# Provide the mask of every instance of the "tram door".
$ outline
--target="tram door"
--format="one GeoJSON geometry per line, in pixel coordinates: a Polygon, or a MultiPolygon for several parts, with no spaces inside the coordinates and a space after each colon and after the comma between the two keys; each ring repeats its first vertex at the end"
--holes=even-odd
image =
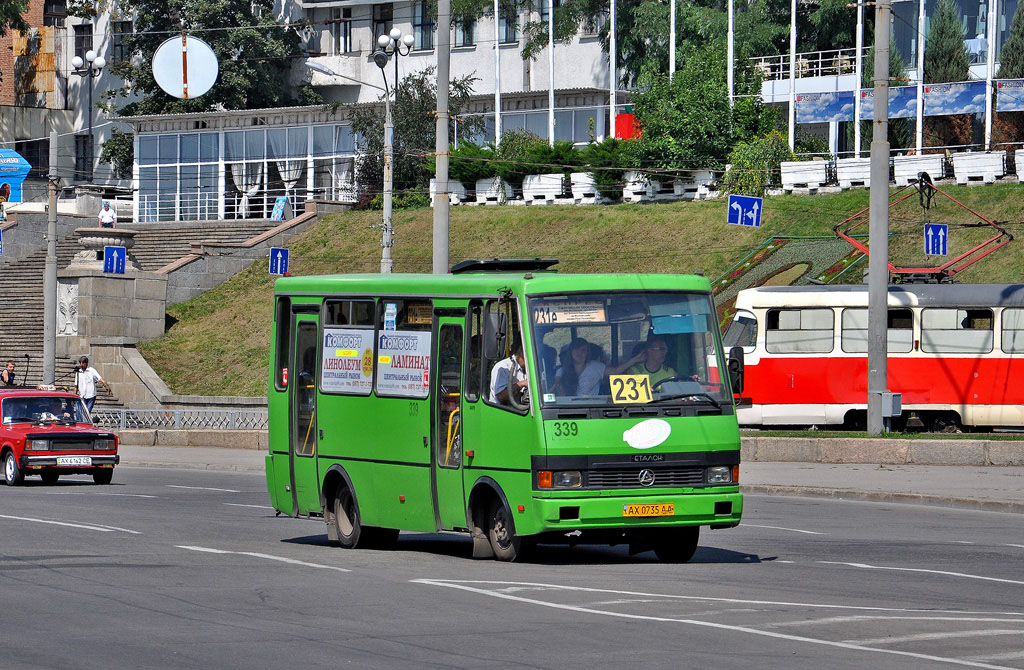
{"type": "Polygon", "coordinates": [[[289,433],[289,458],[294,507],[300,515],[321,511],[316,452],[317,439],[316,418],[318,314],[297,314],[293,330],[294,336],[290,368],[293,372],[293,381],[289,385],[289,404],[290,410],[289,433]]]}
{"type": "Polygon", "coordinates": [[[465,310],[442,310],[447,316],[439,316],[435,309],[435,327],[434,376],[431,382],[433,442],[432,457],[433,488],[435,508],[435,520],[439,529],[463,528],[467,526],[463,476],[462,401],[465,310]],[[463,312],[458,316],[452,316],[453,312],[463,312]]]}

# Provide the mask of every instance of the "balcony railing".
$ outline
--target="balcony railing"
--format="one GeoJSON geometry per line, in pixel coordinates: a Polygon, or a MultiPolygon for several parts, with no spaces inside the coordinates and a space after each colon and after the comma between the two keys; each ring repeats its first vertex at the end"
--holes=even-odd
{"type": "MultiPolygon", "coordinates": [[[[795,78],[834,76],[855,74],[857,49],[853,48],[825,51],[798,53],[795,60],[795,78]]],[[[761,73],[764,81],[777,81],[790,79],[790,59],[788,54],[771,56],[756,57],[750,59],[757,71],[761,73]]],[[[862,58],[867,58],[868,48],[862,48],[862,58]]]]}

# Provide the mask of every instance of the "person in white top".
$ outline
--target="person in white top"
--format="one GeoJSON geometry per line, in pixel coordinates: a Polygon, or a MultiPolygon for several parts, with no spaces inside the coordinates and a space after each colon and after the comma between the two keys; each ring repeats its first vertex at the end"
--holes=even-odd
{"type": "Polygon", "coordinates": [[[527,402],[528,383],[525,365],[524,352],[521,342],[515,347],[513,355],[500,361],[492,368],[490,380],[490,392],[489,399],[490,403],[511,405],[515,407],[527,402]],[[513,392],[517,395],[511,400],[509,396],[510,379],[513,392]]]}
{"type": "Polygon", "coordinates": [[[115,228],[116,226],[117,218],[116,211],[110,207],[110,201],[104,201],[103,206],[98,215],[98,223],[101,228],[115,228]]]}
{"type": "Polygon", "coordinates": [[[89,366],[89,358],[83,355],[79,360],[79,368],[76,372],[76,381],[77,393],[83,400],[90,414],[95,403],[97,393],[96,386],[97,381],[110,388],[107,384],[93,367],[89,366]]]}

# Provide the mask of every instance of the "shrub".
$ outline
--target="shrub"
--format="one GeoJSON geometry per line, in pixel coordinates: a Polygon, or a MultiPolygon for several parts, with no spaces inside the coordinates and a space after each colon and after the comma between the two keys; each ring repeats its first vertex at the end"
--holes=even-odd
{"type": "Polygon", "coordinates": [[[593,169],[589,172],[602,196],[615,200],[620,199],[622,194],[622,184],[626,167],[626,157],[622,141],[608,136],[604,141],[591,143],[580,152],[580,159],[584,165],[593,169]]]}
{"type": "MultiPolygon", "coordinates": [[[[412,209],[428,207],[431,205],[429,194],[415,191],[393,193],[392,206],[393,210],[406,209],[412,209]]],[[[383,194],[378,194],[368,201],[366,208],[373,210],[383,210],[383,194]]]]}
{"type": "Polygon", "coordinates": [[[776,130],[750,142],[738,144],[730,154],[731,169],[726,173],[725,186],[730,193],[758,196],[763,196],[768,186],[780,184],[780,162],[794,160],[794,154],[789,150],[787,138],[776,130]]]}
{"type": "Polygon", "coordinates": [[[539,146],[548,147],[547,142],[531,132],[521,129],[512,129],[503,133],[496,152],[496,171],[498,176],[515,190],[521,190],[523,177],[528,174],[536,174],[532,156],[539,150],[539,146]]]}

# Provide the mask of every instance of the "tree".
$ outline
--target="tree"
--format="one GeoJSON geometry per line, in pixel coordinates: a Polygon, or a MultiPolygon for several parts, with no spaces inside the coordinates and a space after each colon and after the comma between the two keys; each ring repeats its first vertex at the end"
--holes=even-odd
{"type": "MultiPolygon", "coordinates": [[[[222,110],[268,108],[320,102],[320,97],[309,89],[297,91],[288,83],[293,60],[301,56],[300,42],[295,30],[275,23],[273,0],[126,0],[120,4],[121,11],[135,16],[135,32],[123,36],[125,52],[139,55],[111,66],[111,70],[126,82],[125,86],[106,93],[105,109],[123,116],[149,114],[182,113],[222,110]],[[183,26],[194,36],[202,39],[212,47],[219,64],[218,78],[211,90],[202,96],[188,99],[177,99],[163,92],[156,83],[151,67],[154,51],[168,38],[179,34],[183,26]],[[129,95],[142,96],[115,110],[118,100],[129,95]]],[[[101,160],[117,165],[116,158],[122,159],[131,149],[132,133],[122,133],[104,143],[101,160]]]]}
{"type": "Polygon", "coordinates": [[[28,10],[28,0],[0,0],[0,37],[6,36],[8,30],[20,31],[24,32],[29,30],[30,27],[22,15],[28,10]]]}
{"type": "MultiPolygon", "coordinates": [[[[395,191],[426,188],[432,175],[429,163],[424,157],[434,152],[436,132],[436,84],[433,67],[407,75],[399,82],[392,105],[392,116],[395,125],[394,142],[393,184],[395,191]]],[[[379,104],[360,106],[352,114],[352,130],[359,139],[357,165],[360,186],[365,194],[380,192],[383,184],[383,96],[379,104]]],[[[450,82],[449,108],[451,117],[457,117],[468,103],[475,77],[468,75],[450,82]]],[[[482,129],[482,119],[478,117],[465,117],[460,124],[460,134],[471,138],[482,129]]]]}
{"type": "MultiPolygon", "coordinates": [[[[968,80],[970,63],[965,47],[960,10],[953,0],[938,0],[927,36],[924,58],[924,83],[964,82],[968,80]]],[[[930,146],[966,145],[972,141],[971,115],[962,114],[939,117],[928,117],[924,123],[925,143],[930,146]]]]}
{"type": "MultiPolygon", "coordinates": [[[[1011,79],[1019,79],[1024,78],[1024,15],[1021,11],[1021,4],[1017,5],[1010,28],[1009,35],[1000,52],[1000,58],[1001,62],[998,74],[1000,78],[1011,79]]],[[[1009,112],[1001,112],[995,111],[993,125],[993,143],[1021,141],[1024,137],[1024,112],[1017,111],[1009,112]]]]}

